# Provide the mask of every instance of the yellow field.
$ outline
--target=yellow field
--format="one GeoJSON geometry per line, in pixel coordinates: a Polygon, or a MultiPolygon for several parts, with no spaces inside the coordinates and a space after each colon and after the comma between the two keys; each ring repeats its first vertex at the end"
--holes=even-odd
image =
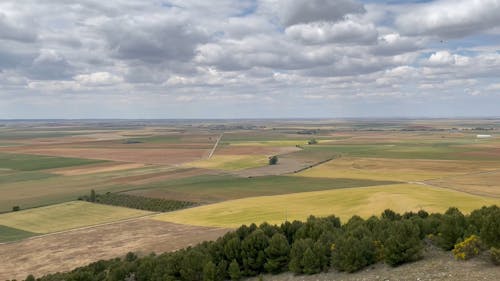
{"type": "Polygon", "coordinates": [[[500,171],[493,171],[489,172],[472,173],[466,175],[462,175],[427,181],[427,183],[437,186],[442,187],[453,189],[470,193],[480,195],[493,197],[500,198],[500,189],[499,185],[500,181],[500,171]]]}
{"type": "Polygon", "coordinates": [[[15,212],[8,213],[0,215],[0,225],[6,226],[36,233],[49,233],[87,226],[111,222],[151,214],[151,212],[120,207],[89,203],[82,201],[73,201],[65,203],[15,212]]]}
{"type": "Polygon", "coordinates": [[[183,166],[190,167],[203,168],[210,169],[233,170],[239,170],[264,166],[268,164],[268,158],[264,155],[215,155],[211,158],[187,163],[183,166]]]}
{"type": "Polygon", "coordinates": [[[481,171],[488,171],[500,169],[500,163],[484,161],[479,162],[473,161],[427,160],[407,159],[368,158],[340,158],[304,171],[295,175],[299,176],[336,178],[346,178],[380,180],[407,181],[419,181],[438,178],[455,175],[459,175],[481,171]]]}
{"type": "Polygon", "coordinates": [[[309,215],[324,216],[335,214],[345,220],[356,214],[367,218],[373,214],[378,215],[384,210],[388,208],[401,212],[424,209],[430,212],[441,212],[452,206],[458,207],[461,211],[467,212],[485,205],[500,204],[500,199],[477,196],[451,190],[412,184],[398,184],[392,185],[358,188],[341,189],[325,191],[298,193],[285,195],[257,197],[235,200],[168,213],[155,216],[158,220],[180,223],[207,226],[236,227],[242,224],[259,223],[266,221],[270,223],[279,223],[285,220],[305,220],[309,215]]]}

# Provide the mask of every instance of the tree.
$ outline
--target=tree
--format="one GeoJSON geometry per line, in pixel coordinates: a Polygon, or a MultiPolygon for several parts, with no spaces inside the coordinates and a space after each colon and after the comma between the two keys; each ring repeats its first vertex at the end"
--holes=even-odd
{"type": "Polygon", "coordinates": [[[403,221],[396,221],[392,223],[389,229],[389,236],[384,244],[384,257],[386,263],[392,266],[396,266],[406,262],[414,261],[420,259],[423,246],[419,237],[420,231],[417,225],[407,219],[403,221]]]}
{"type": "Polygon", "coordinates": [[[229,275],[232,281],[233,280],[240,280],[241,276],[241,274],[238,262],[235,260],[233,260],[230,264],[228,269],[229,275]]]}
{"type": "Polygon", "coordinates": [[[491,247],[500,248],[500,208],[495,208],[488,214],[484,220],[483,226],[481,228],[480,235],[481,239],[486,245],[491,247]]]}
{"type": "Polygon", "coordinates": [[[35,281],[35,277],[31,274],[27,276],[25,280],[26,281],[35,281]]]}
{"type": "Polygon", "coordinates": [[[318,143],[316,139],[312,139],[308,141],[308,143],[309,145],[313,145],[318,143]]]}
{"type": "Polygon", "coordinates": [[[278,162],[278,157],[276,156],[271,156],[273,157],[269,157],[269,165],[276,165],[278,162]]]}
{"type": "Polygon", "coordinates": [[[465,216],[456,208],[449,208],[442,217],[441,223],[439,227],[439,237],[438,242],[441,247],[446,250],[452,250],[457,241],[462,238],[465,232],[466,224],[465,216]]]}
{"type": "Polygon", "coordinates": [[[340,271],[354,272],[368,265],[373,264],[376,260],[376,248],[370,231],[364,226],[361,225],[356,228],[351,230],[338,238],[332,246],[332,264],[334,268],[340,271]]]}
{"type": "Polygon", "coordinates": [[[321,270],[321,263],[320,259],[313,251],[309,246],[304,253],[302,260],[303,270],[304,274],[312,274],[319,273],[321,270]]]}
{"type": "Polygon", "coordinates": [[[203,270],[203,280],[206,281],[216,281],[216,276],[217,278],[216,272],[216,268],[215,264],[211,261],[209,261],[204,265],[203,270]]]}
{"type": "Polygon", "coordinates": [[[269,242],[269,246],[265,250],[266,255],[267,257],[267,261],[264,266],[267,271],[276,274],[285,271],[287,267],[289,259],[290,246],[286,238],[283,234],[277,233],[272,236],[269,242]]]}
{"type": "Polygon", "coordinates": [[[264,271],[264,265],[266,261],[266,255],[264,251],[268,247],[269,243],[269,239],[262,230],[258,229],[249,235],[242,241],[241,248],[242,263],[245,275],[251,276],[255,275],[260,272],[264,271]]]}
{"type": "Polygon", "coordinates": [[[92,202],[96,202],[96,194],[94,189],[92,189],[90,193],[89,201],[92,202]]]}
{"type": "Polygon", "coordinates": [[[290,253],[290,255],[289,270],[297,274],[305,273],[304,272],[304,267],[303,263],[304,259],[303,259],[305,251],[309,248],[313,247],[313,243],[312,239],[307,238],[309,239],[299,239],[295,241],[292,245],[290,253]]]}
{"type": "Polygon", "coordinates": [[[12,209],[13,213],[14,212],[20,211],[20,207],[18,206],[13,206],[12,209]]]}

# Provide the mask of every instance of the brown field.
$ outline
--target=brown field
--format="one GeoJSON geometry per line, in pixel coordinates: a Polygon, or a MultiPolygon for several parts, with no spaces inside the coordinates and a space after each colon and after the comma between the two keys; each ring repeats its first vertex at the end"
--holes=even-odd
{"type": "Polygon", "coordinates": [[[18,153],[29,154],[54,156],[67,157],[83,158],[105,160],[149,164],[159,164],[170,165],[179,164],[196,160],[206,156],[210,152],[206,149],[172,149],[168,148],[160,149],[133,149],[93,148],[29,148],[26,147],[18,149],[11,149],[8,151],[14,151],[18,153]]]}
{"type": "Polygon", "coordinates": [[[143,255],[152,252],[160,253],[180,249],[207,240],[213,240],[226,233],[229,229],[191,226],[170,223],[147,219],[137,219],[129,221],[75,230],[33,238],[9,244],[0,244],[0,255],[2,259],[0,266],[0,280],[17,278],[21,280],[31,273],[38,277],[44,274],[70,270],[101,259],[109,259],[124,255],[128,252],[133,251],[143,255]]]}
{"type": "Polygon", "coordinates": [[[214,170],[210,170],[198,168],[181,168],[179,169],[165,171],[157,173],[151,173],[139,175],[126,176],[117,178],[112,180],[115,183],[120,183],[132,185],[137,185],[146,184],[154,182],[174,179],[178,179],[196,176],[203,175],[213,175],[221,173],[214,170]]]}
{"type": "Polygon", "coordinates": [[[295,147],[265,146],[241,146],[221,145],[216,150],[215,154],[220,155],[277,155],[289,153],[301,150],[295,147]]]}
{"type": "Polygon", "coordinates": [[[51,170],[48,172],[55,174],[67,176],[82,175],[98,173],[105,172],[109,172],[126,170],[144,167],[146,164],[138,163],[105,163],[101,164],[81,166],[77,168],[63,168],[51,170]]]}

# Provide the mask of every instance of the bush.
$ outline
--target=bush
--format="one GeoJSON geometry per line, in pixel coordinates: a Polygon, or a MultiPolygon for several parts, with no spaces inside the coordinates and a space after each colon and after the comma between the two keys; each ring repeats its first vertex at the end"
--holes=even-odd
{"type": "Polygon", "coordinates": [[[420,232],[418,226],[407,220],[405,221],[397,221],[392,224],[389,230],[389,236],[384,245],[384,261],[391,266],[395,266],[420,259],[423,246],[419,236],[420,232]]]}
{"type": "Polygon", "coordinates": [[[468,260],[480,254],[481,249],[481,245],[479,237],[475,235],[472,235],[463,241],[455,245],[453,250],[452,251],[455,258],[455,259],[460,260],[468,260]]]}
{"type": "Polygon", "coordinates": [[[13,213],[14,212],[20,211],[20,206],[13,206],[12,209],[13,213]]]}
{"type": "Polygon", "coordinates": [[[490,250],[490,258],[493,263],[494,264],[498,266],[500,265],[500,248],[498,248],[492,247],[490,250]]]}
{"type": "Polygon", "coordinates": [[[269,165],[276,165],[278,162],[278,157],[276,156],[271,156],[273,157],[269,157],[269,165]]]}

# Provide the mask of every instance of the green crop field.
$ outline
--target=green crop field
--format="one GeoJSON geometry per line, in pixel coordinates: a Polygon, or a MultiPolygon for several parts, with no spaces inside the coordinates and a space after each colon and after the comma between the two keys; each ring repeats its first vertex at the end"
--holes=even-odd
{"type": "Polygon", "coordinates": [[[0,243],[9,242],[23,239],[31,237],[36,235],[38,234],[18,229],[5,226],[4,225],[0,225],[0,243]]]}
{"type": "Polygon", "coordinates": [[[49,156],[29,155],[20,154],[0,153],[0,168],[5,168],[14,170],[25,171],[32,171],[65,167],[83,165],[97,163],[106,161],[98,160],[76,158],[56,157],[49,156]]]}
{"type": "Polygon", "coordinates": [[[74,201],[65,203],[15,212],[0,214],[0,225],[25,231],[36,233],[51,233],[76,228],[94,225],[147,215],[152,213],[146,211],[91,203],[80,201],[74,201]]]}
{"type": "Polygon", "coordinates": [[[155,219],[172,222],[209,226],[236,227],[242,224],[259,223],[266,221],[270,223],[279,223],[285,220],[303,220],[310,215],[322,216],[335,215],[345,220],[355,214],[367,217],[380,214],[384,210],[388,208],[398,212],[413,211],[424,209],[430,212],[441,212],[452,206],[457,207],[461,210],[467,212],[485,205],[500,204],[500,199],[477,196],[451,190],[410,184],[396,184],[391,185],[321,191],[272,196],[264,196],[234,200],[158,215],[155,219]]]}

